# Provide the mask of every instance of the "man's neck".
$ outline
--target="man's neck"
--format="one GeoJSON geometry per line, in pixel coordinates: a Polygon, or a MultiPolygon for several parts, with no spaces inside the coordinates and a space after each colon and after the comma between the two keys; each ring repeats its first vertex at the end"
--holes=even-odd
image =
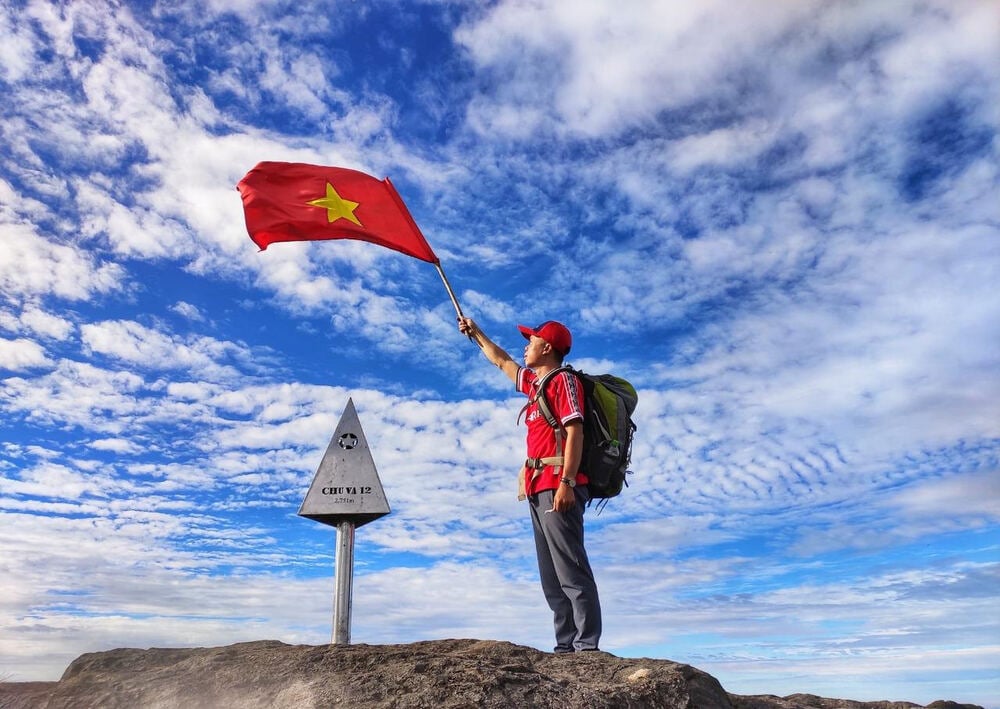
{"type": "Polygon", "coordinates": [[[531,368],[537,377],[541,378],[545,376],[562,365],[557,362],[546,362],[531,368]]]}

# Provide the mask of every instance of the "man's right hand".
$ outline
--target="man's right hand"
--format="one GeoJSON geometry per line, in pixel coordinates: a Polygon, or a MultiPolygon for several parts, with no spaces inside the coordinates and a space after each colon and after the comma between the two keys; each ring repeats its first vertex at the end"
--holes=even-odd
{"type": "Polygon", "coordinates": [[[458,320],[458,328],[461,333],[466,336],[473,337],[477,328],[476,324],[472,319],[465,317],[460,317],[458,320]]]}

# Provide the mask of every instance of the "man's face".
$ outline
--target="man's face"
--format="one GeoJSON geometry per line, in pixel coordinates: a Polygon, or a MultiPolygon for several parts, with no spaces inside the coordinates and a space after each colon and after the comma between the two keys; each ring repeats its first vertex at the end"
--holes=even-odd
{"type": "Polygon", "coordinates": [[[530,368],[539,364],[545,354],[549,351],[550,347],[545,340],[537,336],[531,336],[524,350],[524,358],[525,366],[530,368]]]}

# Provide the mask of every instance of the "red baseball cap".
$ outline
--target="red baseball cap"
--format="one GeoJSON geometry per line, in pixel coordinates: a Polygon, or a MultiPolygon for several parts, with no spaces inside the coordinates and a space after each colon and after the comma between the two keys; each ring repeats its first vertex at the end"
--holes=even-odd
{"type": "Polygon", "coordinates": [[[518,329],[525,338],[529,340],[531,336],[536,336],[541,338],[551,345],[558,352],[564,356],[568,354],[571,348],[572,342],[572,337],[570,331],[562,324],[556,321],[546,321],[535,328],[531,328],[521,325],[517,325],[518,329]]]}

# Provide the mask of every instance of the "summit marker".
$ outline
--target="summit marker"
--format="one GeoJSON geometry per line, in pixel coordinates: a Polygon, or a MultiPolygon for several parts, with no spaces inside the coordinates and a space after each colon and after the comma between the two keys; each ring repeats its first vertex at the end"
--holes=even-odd
{"type": "Polygon", "coordinates": [[[348,403],[299,510],[299,515],[337,528],[337,541],[333,633],[332,644],[350,644],[355,529],[390,513],[390,509],[352,399],[348,403]]]}

